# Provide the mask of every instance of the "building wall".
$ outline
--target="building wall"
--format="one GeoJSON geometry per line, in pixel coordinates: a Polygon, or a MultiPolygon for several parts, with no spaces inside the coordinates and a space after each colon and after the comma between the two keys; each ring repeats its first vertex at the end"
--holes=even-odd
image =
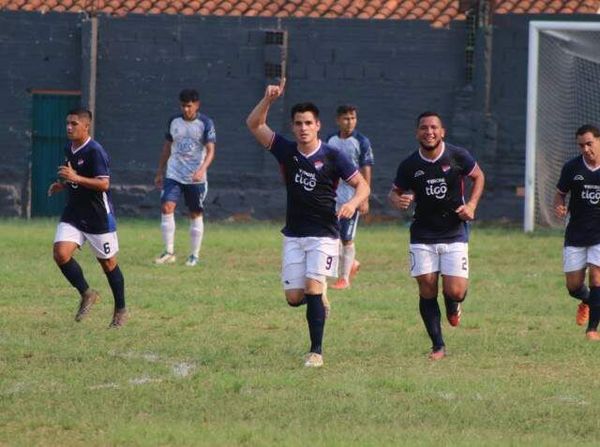
{"type": "MultiPolygon", "coordinates": [[[[375,151],[372,214],[386,217],[393,214],[385,200],[399,161],[414,149],[414,119],[422,110],[437,110],[450,126],[448,139],[469,145],[486,170],[494,173],[489,184],[495,206],[482,205],[481,219],[521,218],[522,199],[515,194],[516,187],[522,184],[524,166],[527,17],[516,24],[506,20],[494,27],[492,98],[493,125],[484,119],[465,82],[465,23],[455,22],[450,29],[433,29],[423,21],[402,21],[162,16],[129,15],[123,18],[99,16],[99,32],[95,136],[112,155],[114,201],[119,215],[158,216],[159,196],[152,183],[169,116],[178,112],[178,90],[191,87],[200,90],[202,111],[214,119],[217,131],[217,154],[209,173],[208,218],[239,216],[258,218],[278,218],[283,214],[285,197],[274,158],[257,146],[245,127],[245,117],[262,95],[269,80],[264,74],[264,63],[278,57],[276,48],[265,45],[265,30],[284,29],[288,34],[286,95],[272,110],[268,121],[273,129],[288,135],[288,109],[296,102],[312,100],[320,106],[324,134],[334,130],[334,111],[339,103],[353,103],[359,107],[359,129],[370,137],[375,151]],[[477,144],[490,137],[494,144],[477,144]]],[[[31,140],[31,89],[78,90],[87,88],[82,75],[82,38],[87,18],[82,15],[29,13],[1,11],[0,18],[0,60],[4,69],[0,73],[0,128],[1,162],[0,216],[25,215],[31,140]]]]}

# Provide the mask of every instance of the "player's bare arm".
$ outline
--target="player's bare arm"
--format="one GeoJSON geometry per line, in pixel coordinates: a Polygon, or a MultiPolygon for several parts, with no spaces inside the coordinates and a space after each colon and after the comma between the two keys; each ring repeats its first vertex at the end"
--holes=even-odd
{"type": "Polygon", "coordinates": [[[171,154],[171,147],[172,143],[168,140],[164,142],[159,161],[157,172],[155,176],[154,182],[157,189],[162,189],[163,184],[163,180],[166,164],[171,154]]]}
{"type": "MultiPolygon", "coordinates": [[[[363,177],[369,186],[371,186],[371,182],[372,168],[369,164],[360,168],[360,172],[363,177]]],[[[369,213],[369,200],[368,198],[360,204],[357,209],[363,215],[369,213]]]]}
{"type": "Polygon", "coordinates": [[[64,190],[65,189],[65,185],[63,183],[59,182],[55,182],[50,185],[47,193],[48,197],[52,196],[53,194],[64,190]]]}
{"type": "Polygon", "coordinates": [[[70,162],[66,165],[58,166],[57,176],[64,181],[76,184],[86,188],[98,191],[105,192],[109,190],[110,182],[109,177],[97,177],[93,178],[81,176],[71,167],[70,162]]]}
{"type": "Polygon", "coordinates": [[[553,204],[554,212],[557,218],[563,218],[567,215],[566,198],[566,194],[561,191],[557,190],[554,197],[553,204]]]}
{"type": "Polygon", "coordinates": [[[255,107],[248,116],[246,121],[247,127],[261,145],[268,149],[272,141],[274,133],[272,129],[266,124],[269,109],[272,103],[276,101],[279,97],[283,95],[286,79],[282,78],[279,85],[270,85],[266,87],[264,96],[255,107]]]}
{"type": "Polygon", "coordinates": [[[388,198],[393,207],[403,211],[408,209],[408,208],[414,200],[414,195],[411,193],[394,186],[390,191],[388,198]]]}
{"type": "Polygon", "coordinates": [[[339,218],[351,218],[355,214],[357,207],[368,199],[370,192],[370,188],[363,176],[359,172],[355,176],[350,179],[347,183],[355,189],[354,197],[340,207],[337,214],[339,218]]]}
{"type": "Polygon", "coordinates": [[[200,182],[205,180],[206,174],[209,167],[214,159],[216,146],[215,148],[215,143],[210,142],[205,145],[206,152],[205,157],[203,161],[192,177],[192,181],[196,182],[200,182]]]}
{"type": "Polygon", "coordinates": [[[469,175],[469,177],[473,183],[473,185],[469,201],[455,210],[461,220],[468,221],[475,219],[475,212],[484,189],[485,179],[483,172],[478,165],[477,165],[469,175]]]}

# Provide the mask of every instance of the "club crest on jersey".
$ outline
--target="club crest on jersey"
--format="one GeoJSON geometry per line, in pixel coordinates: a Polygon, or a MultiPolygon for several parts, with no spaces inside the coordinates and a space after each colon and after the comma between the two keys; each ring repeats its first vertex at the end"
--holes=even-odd
{"type": "Polygon", "coordinates": [[[315,160],[314,166],[316,170],[321,170],[324,164],[321,160],[317,160],[316,162],[315,160]]]}
{"type": "Polygon", "coordinates": [[[583,181],[584,179],[585,178],[581,175],[580,174],[576,175],[573,179],[575,181],[583,181]]]}
{"type": "Polygon", "coordinates": [[[80,159],[77,160],[77,166],[80,166],[84,164],[84,160],[80,158],[80,159]]]}
{"type": "Polygon", "coordinates": [[[451,168],[451,166],[449,165],[442,165],[441,168],[444,173],[448,172],[451,168]]]}
{"type": "Polygon", "coordinates": [[[423,170],[417,170],[414,174],[414,178],[416,178],[425,174],[423,170]]]}

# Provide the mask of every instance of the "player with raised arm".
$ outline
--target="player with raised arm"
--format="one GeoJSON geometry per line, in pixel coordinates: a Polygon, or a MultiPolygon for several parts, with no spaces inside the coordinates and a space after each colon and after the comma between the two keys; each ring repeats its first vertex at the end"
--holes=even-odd
{"type": "Polygon", "coordinates": [[[462,311],[461,305],[467,294],[469,269],[468,264],[468,222],[474,219],[476,209],[484,188],[484,174],[471,154],[465,149],[444,142],[445,132],[440,115],[434,112],[424,112],[417,119],[416,137],[420,148],[400,163],[389,197],[393,206],[405,211],[414,200],[416,205],[410,232],[410,272],[417,282],[420,296],[419,305],[420,313],[433,346],[429,358],[434,360],[442,359],[446,354],[441,325],[441,314],[437,299],[439,274],[442,274],[442,286],[447,318],[451,326],[459,326],[462,311]],[[472,191],[469,199],[466,203],[463,194],[465,176],[472,180],[472,191]]]}
{"type": "MultiPolygon", "coordinates": [[[[374,163],[373,153],[369,139],[361,133],[356,130],[357,120],[357,110],[355,106],[349,105],[340,105],[336,112],[336,121],[339,131],[325,139],[328,144],[337,148],[347,154],[348,156],[359,169],[369,186],[371,182],[372,167],[374,163]]],[[[338,279],[331,287],[335,289],[345,289],[349,287],[351,280],[358,271],[360,264],[356,257],[356,250],[354,242],[360,214],[367,214],[369,210],[369,201],[361,203],[352,217],[348,219],[340,219],[340,238],[341,242],[340,265],[340,274],[338,279]]],[[[352,197],[354,193],[354,189],[343,181],[337,189],[337,204],[338,208],[352,197]]]]}
{"type": "Polygon", "coordinates": [[[286,224],[282,231],[284,237],[281,279],[288,304],[293,307],[307,305],[306,317],[308,324],[311,346],[305,360],[305,367],[319,367],[323,365],[322,342],[328,304],[325,294],[326,278],[336,276],[339,247],[339,218],[349,218],[353,216],[358,206],[368,198],[370,188],[362,176],[345,154],[321,142],[318,135],[320,129],[319,110],[313,103],[302,103],[294,105],[291,110],[292,131],[296,141],[291,141],[274,132],[266,123],[270,106],[284,93],[285,79],[279,85],[267,85],[264,96],[250,113],[246,122],[249,129],[259,143],[275,157],[281,168],[287,192],[286,224]],[[336,188],[339,180],[344,180],[356,189],[354,196],[336,211],[335,204],[336,188]]]}
{"type": "Polygon", "coordinates": [[[185,264],[192,267],[198,264],[200,250],[204,233],[204,201],[208,190],[207,171],[213,160],[215,153],[216,133],[212,120],[204,114],[199,113],[200,103],[198,91],[191,89],[181,90],[179,97],[181,113],[170,118],[155,180],[155,186],[161,190],[161,231],[166,250],[155,260],[155,264],[170,264],[176,261],[174,248],[176,223],[174,214],[179,198],[182,194],[189,212],[190,222],[190,253],[185,264]]]}
{"type": "Polygon", "coordinates": [[[576,320],[577,325],[584,325],[587,321],[586,337],[593,341],[600,341],[598,326],[600,322],[600,128],[587,124],[576,130],[576,141],[581,153],[565,163],[561,171],[554,200],[555,215],[560,218],[569,217],[565,232],[563,255],[563,269],[565,273],[567,291],[572,297],[580,301],[577,311],[576,320]],[[567,209],[566,196],[571,193],[567,209]],[[589,288],[585,283],[587,269],[589,288]]]}
{"type": "Polygon", "coordinates": [[[110,193],[109,157],[101,145],[90,137],[91,112],[84,109],[76,109],[69,111],[66,120],[66,132],[70,142],[65,148],[65,164],[58,168],[59,181],[51,184],[48,191],[48,196],[67,189],[68,199],[56,231],[53,249],[54,260],[71,285],[77,289],[81,298],[75,320],[79,322],[87,316],[93,306],[100,298],[98,292],[90,288],[79,265],[73,257],[74,251],[88,241],[109,282],[114,298],[114,312],[109,328],[118,328],[124,325],[127,319],[124,289],[124,278],[117,262],[116,254],[119,250],[115,218],[110,193]]]}

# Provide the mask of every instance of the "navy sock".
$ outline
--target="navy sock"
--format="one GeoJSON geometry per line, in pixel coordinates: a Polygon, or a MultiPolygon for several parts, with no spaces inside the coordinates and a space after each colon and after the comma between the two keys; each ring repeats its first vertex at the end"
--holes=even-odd
{"type": "Polygon", "coordinates": [[[107,278],[114,297],[115,304],[115,308],[118,310],[125,308],[124,280],[122,273],[118,265],[110,272],[104,272],[107,278]]]}
{"type": "Polygon", "coordinates": [[[306,318],[308,323],[311,345],[310,352],[321,354],[322,352],[322,344],[325,322],[325,309],[322,300],[322,294],[317,294],[313,295],[307,294],[305,296],[307,307],[306,318]]]}
{"type": "Polygon", "coordinates": [[[590,287],[590,290],[588,299],[589,309],[590,307],[588,326],[587,331],[596,331],[600,322],[600,287],[590,287]]]}
{"type": "Polygon", "coordinates": [[[73,287],[77,289],[81,295],[89,289],[89,285],[85,279],[81,268],[74,258],[71,258],[68,262],[59,266],[60,270],[73,287]]]}
{"type": "Polygon", "coordinates": [[[583,285],[578,289],[573,291],[569,290],[569,295],[574,298],[580,300],[587,305],[590,292],[589,288],[585,285],[583,285]]]}
{"type": "Polygon", "coordinates": [[[464,296],[459,300],[454,299],[445,293],[443,295],[447,314],[456,314],[458,311],[458,304],[463,302],[466,298],[467,292],[465,292],[464,296]]]}
{"type": "Polygon", "coordinates": [[[441,314],[437,298],[427,299],[420,297],[419,304],[419,310],[429,336],[433,344],[432,348],[435,352],[445,346],[442,336],[441,325],[441,314]]]}

